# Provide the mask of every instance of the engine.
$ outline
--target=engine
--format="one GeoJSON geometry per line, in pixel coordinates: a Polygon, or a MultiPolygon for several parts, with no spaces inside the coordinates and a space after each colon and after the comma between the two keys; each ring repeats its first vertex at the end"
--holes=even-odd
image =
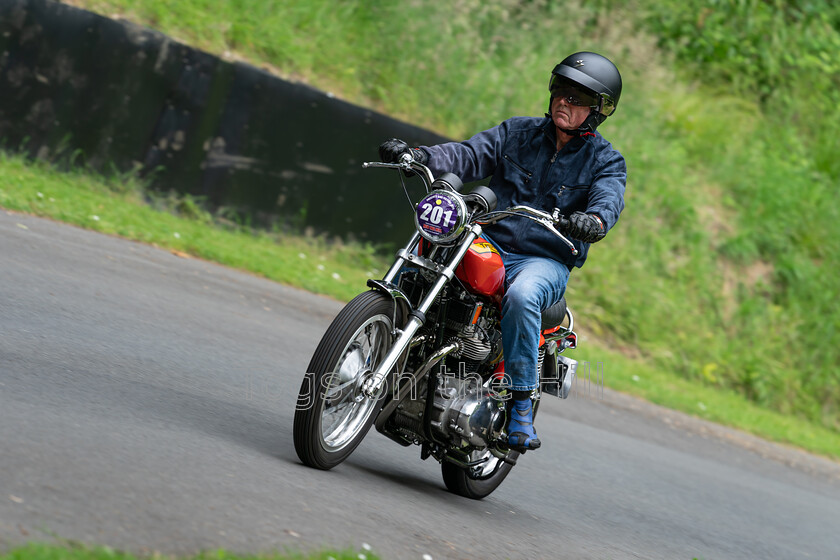
{"type": "Polygon", "coordinates": [[[480,378],[471,375],[464,379],[447,376],[435,392],[430,422],[432,427],[446,440],[458,448],[470,447],[483,449],[491,442],[499,439],[505,422],[504,405],[489,388],[483,387],[480,378]]]}
{"type": "Polygon", "coordinates": [[[494,307],[478,302],[453,298],[448,302],[446,328],[449,341],[458,340],[461,348],[459,352],[452,354],[446,366],[456,371],[471,373],[481,372],[483,364],[495,364],[501,359],[502,351],[501,334],[498,329],[498,312],[494,307]]]}
{"type": "MultiPolygon", "coordinates": [[[[433,366],[438,383],[433,393],[431,408],[426,408],[426,394],[417,399],[402,398],[393,417],[391,430],[405,442],[419,443],[423,438],[425,419],[434,432],[435,439],[460,449],[469,447],[483,449],[500,437],[505,421],[504,405],[484,383],[502,356],[502,343],[499,328],[499,313],[495,304],[453,286],[440,296],[428,313],[430,329],[423,333],[427,340],[434,341],[424,355],[425,360],[441,347],[450,349],[445,358],[433,366]]],[[[412,297],[418,297],[425,288],[422,271],[414,271],[403,274],[400,285],[412,297]]]]}

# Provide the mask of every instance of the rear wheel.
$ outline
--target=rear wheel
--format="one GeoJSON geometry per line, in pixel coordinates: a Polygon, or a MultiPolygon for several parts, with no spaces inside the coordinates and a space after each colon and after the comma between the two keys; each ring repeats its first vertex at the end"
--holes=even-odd
{"type": "MultiPolygon", "coordinates": [[[[503,461],[488,450],[474,451],[467,456],[466,461],[472,463],[479,461],[485,461],[478,467],[471,469],[446,461],[441,464],[443,479],[448,490],[458,495],[473,499],[482,499],[494,491],[505,479],[514,465],[503,461]]],[[[519,452],[511,450],[508,457],[514,464],[520,456],[519,452]]],[[[540,402],[538,398],[534,404],[534,418],[536,418],[540,402]]]]}
{"type": "MultiPolygon", "coordinates": [[[[479,467],[472,471],[456,464],[444,461],[441,465],[444,483],[449,491],[462,496],[473,499],[482,499],[494,491],[503,481],[514,466],[503,462],[488,450],[472,452],[468,457],[470,462],[482,460],[486,461],[479,467]]],[[[519,453],[511,450],[509,457],[515,461],[519,453]]]]}
{"type": "Polygon", "coordinates": [[[380,292],[370,291],[357,296],[337,316],[323,337],[312,358],[300,390],[294,421],[294,442],[296,451],[301,461],[308,466],[326,470],[336,466],[349,456],[361,442],[372,424],[381,406],[381,399],[373,399],[363,395],[362,386],[376,369],[392,346],[394,301],[380,292]]]}

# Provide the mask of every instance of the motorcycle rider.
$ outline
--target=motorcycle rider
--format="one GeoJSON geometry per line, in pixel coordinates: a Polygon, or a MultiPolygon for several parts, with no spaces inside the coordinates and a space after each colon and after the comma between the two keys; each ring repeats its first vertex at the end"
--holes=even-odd
{"type": "Polygon", "coordinates": [[[541,311],[560,301],[564,293],[571,269],[584,265],[591,243],[600,241],[616,223],[624,206],[626,167],[624,159],[596,129],[615,109],[621,93],[622,83],[619,71],[610,60],[593,52],[578,52],[567,56],[551,72],[549,113],[543,117],[514,117],[465,141],[413,147],[398,139],[387,140],[378,149],[383,162],[397,162],[402,154],[411,153],[416,161],[427,165],[434,174],[453,172],[466,183],[490,177],[489,186],[498,197],[498,209],[520,204],[551,212],[557,207],[565,218],[559,225],[559,230],[571,238],[578,251],[577,257],[548,230],[522,217],[510,217],[486,228],[485,234],[502,256],[506,272],[501,324],[506,379],[513,395],[508,432],[508,446],[521,451],[540,448],[541,443],[533,426],[532,391],[538,387],[537,369],[541,311]]]}

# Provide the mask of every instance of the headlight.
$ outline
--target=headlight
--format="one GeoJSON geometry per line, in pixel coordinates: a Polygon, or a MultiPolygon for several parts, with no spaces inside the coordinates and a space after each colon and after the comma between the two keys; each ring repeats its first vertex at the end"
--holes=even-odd
{"type": "Polygon", "coordinates": [[[424,197],[417,206],[415,217],[415,225],[422,237],[434,243],[444,244],[458,238],[464,230],[466,221],[467,209],[463,200],[456,194],[443,190],[434,190],[424,197]]]}

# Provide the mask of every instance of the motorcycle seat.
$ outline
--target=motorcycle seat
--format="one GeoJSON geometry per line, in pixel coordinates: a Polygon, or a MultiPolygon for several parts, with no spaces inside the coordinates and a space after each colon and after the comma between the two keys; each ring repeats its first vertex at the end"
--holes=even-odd
{"type": "Polygon", "coordinates": [[[551,329],[560,325],[565,321],[567,314],[567,306],[565,298],[564,296],[559,302],[542,311],[541,318],[541,330],[551,329]]]}

